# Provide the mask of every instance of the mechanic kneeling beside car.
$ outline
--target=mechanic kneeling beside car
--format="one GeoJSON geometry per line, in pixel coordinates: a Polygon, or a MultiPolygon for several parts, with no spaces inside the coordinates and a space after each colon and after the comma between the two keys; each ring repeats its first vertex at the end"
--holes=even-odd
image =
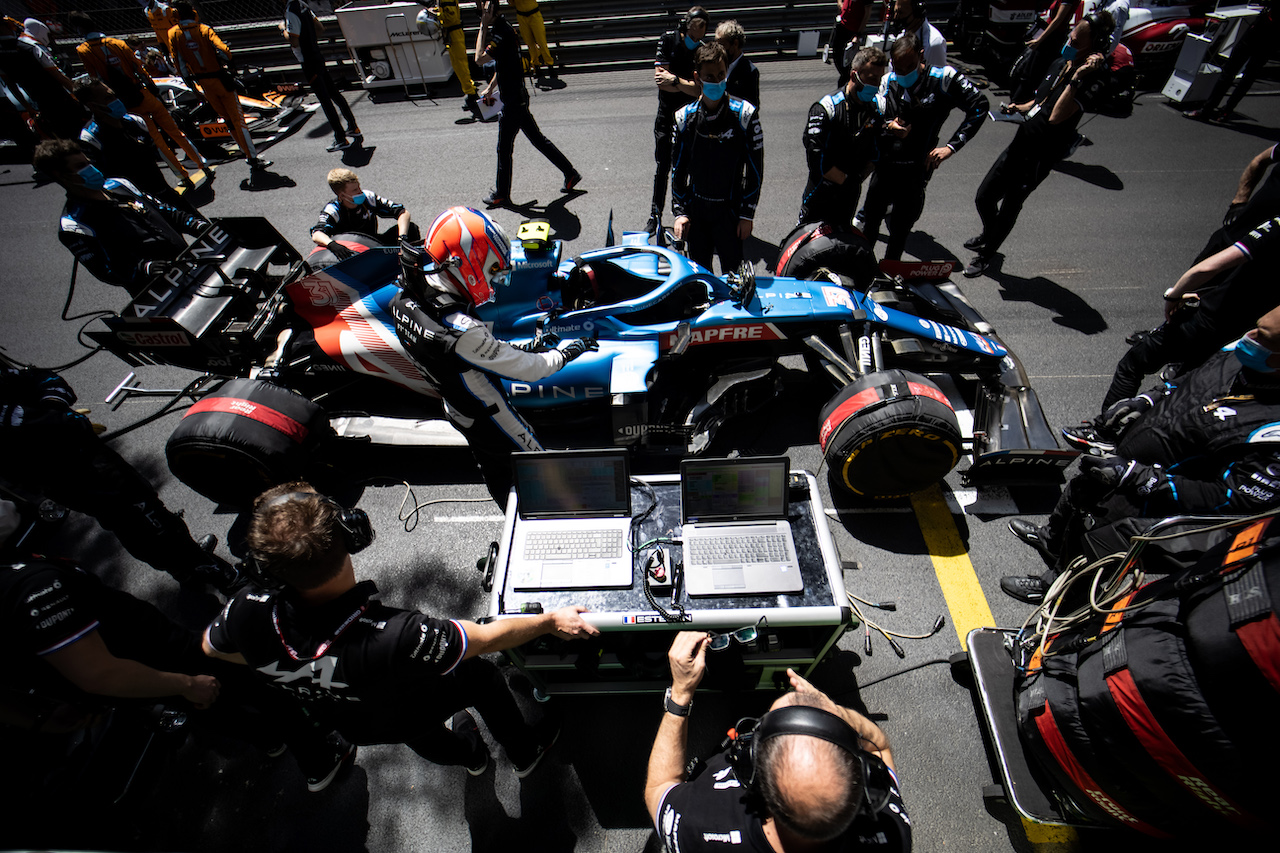
{"type": "MultiPolygon", "coordinates": [[[[1001,588],[1011,596],[1029,603],[1040,603],[1053,582],[1081,551],[1081,540],[1086,529],[1126,518],[1162,518],[1173,515],[1245,515],[1265,511],[1280,504],[1280,311],[1277,307],[1262,317],[1255,328],[1236,341],[1233,351],[1218,352],[1203,365],[1179,379],[1177,385],[1118,402],[1103,415],[1104,421],[1123,433],[1112,456],[1084,456],[1081,473],[1070,481],[1043,528],[1018,518],[1009,522],[1012,533],[1038,550],[1051,568],[1040,576],[1001,578],[1001,588]]],[[[1126,542],[1115,542],[1116,550],[1124,550],[1126,542]]]]}
{"type": "Polygon", "coordinates": [[[319,246],[327,248],[342,261],[355,253],[333,239],[343,233],[361,234],[378,239],[386,245],[393,245],[397,239],[420,240],[420,233],[404,205],[362,189],[358,175],[352,170],[340,167],[331,170],[327,176],[327,181],[336,198],[325,205],[316,224],[311,228],[311,239],[319,246]],[[377,231],[378,217],[396,219],[395,224],[380,235],[377,231]]]}
{"type": "Polygon", "coordinates": [[[794,691],[779,697],[759,721],[739,721],[734,741],[725,754],[714,756],[695,778],[685,781],[687,730],[694,693],[704,674],[711,635],[687,630],[676,635],[669,653],[673,684],[664,697],[664,714],[651,753],[645,790],[646,806],[667,851],[686,853],[732,849],[770,853],[822,850],[910,851],[912,826],[899,792],[886,733],[866,717],[836,703],[792,670],[787,670],[794,691]]]}

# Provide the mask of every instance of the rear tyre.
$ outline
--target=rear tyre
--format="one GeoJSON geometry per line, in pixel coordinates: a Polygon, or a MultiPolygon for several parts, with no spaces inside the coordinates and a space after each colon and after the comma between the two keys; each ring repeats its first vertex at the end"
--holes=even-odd
{"type": "Polygon", "coordinates": [[[776,275],[805,280],[812,279],[819,269],[824,267],[851,279],[855,288],[865,292],[878,276],[878,266],[871,244],[860,232],[852,228],[822,223],[802,223],[782,242],[776,275]]]}
{"type": "Polygon", "coordinates": [[[882,499],[907,496],[942,480],[959,461],[962,441],[957,419],[946,397],[935,384],[922,375],[899,370],[872,373],[845,387],[825,405],[820,414],[819,442],[833,480],[846,489],[865,498],[882,499]]]}

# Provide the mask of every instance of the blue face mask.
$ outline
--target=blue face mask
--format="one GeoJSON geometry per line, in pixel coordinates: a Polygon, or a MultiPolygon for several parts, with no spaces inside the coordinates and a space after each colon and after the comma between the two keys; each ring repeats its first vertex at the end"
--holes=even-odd
{"type": "Polygon", "coordinates": [[[696,49],[700,43],[697,41],[686,35],[684,38],[684,43],[687,49],[692,50],[696,49]]]}
{"type": "Polygon", "coordinates": [[[351,200],[355,205],[359,206],[364,204],[367,198],[365,192],[360,192],[353,196],[351,200]]]}
{"type": "Polygon", "coordinates": [[[901,75],[895,73],[895,78],[898,84],[905,88],[912,88],[919,78],[919,67],[907,74],[901,75]]]}
{"type": "Polygon", "coordinates": [[[114,99],[105,106],[109,115],[116,118],[124,118],[127,114],[127,110],[124,104],[118,99],[114,99]]]}
{"type": "Polygon", "coordinates": [[[865,84],[861,80],[857,80],[856,96],[858,100],[867,103],[874,103],[878,91],[875,87],[865,84]]]}
{"type": "Polygon", "coordinates": [[[1276,354],[1267,349],[1250,336],[1244,335],[1235,343],[1234,354],[1238,361],[1246,368],[1255,372],[1267,374],[1276,373],[1280,368],[1269,366],[1267,360],[1276,354]]]}
{"type": "Polygon", "coordinates": [[[712,83],[702,82],[702,93],[709,101],[717,101],[724,97],[727,86],[727,80],[716,83],[712,83]]]}
{"type": "Polygon", "coordinates": [[[79,170],[77,174],[81,180],[83,186],[90,189],[100,189],[104,187],[105,183],[105,178],[102,172],[91,164],[79,170]]]}
{"type": "Polygon", "coordinates": [[[1068,43],[1062,45],[1061,54],[1068,62],[1073,61],[1079,51],[1068,43]]]}

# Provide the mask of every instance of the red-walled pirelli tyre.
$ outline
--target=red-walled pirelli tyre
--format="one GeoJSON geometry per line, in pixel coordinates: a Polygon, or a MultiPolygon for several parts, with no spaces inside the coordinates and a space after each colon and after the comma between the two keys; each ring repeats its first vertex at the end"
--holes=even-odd
{"type": "Polygon", "coordinates": [[[305,476],[313,450],[331,432],[325,411],[308,399],[285,388],[250,379],[232,379],[188,409],[166,445],[168,467],[177,478],[197,492],[218,503],[246,507],[266,488],[305,476]]]}
{"type": "Polygon", "coordinates": [[[820,414],[819,442],[833,478],[850,491],[870,498],[888,498],[909,495],[942,480],[959,461],[962,439],[954,411],[943,392],[926,377],[899,369],[872,373],[845,387],[825,405],[820,414]]]}
{"type": "Polygon", "coordinates": [[[819,269],[826,268],[850,278],[857,289],[864,290],[870,286],[878,274],[878,265],[870,242],[858,231],[850,227],[842,228],[826,223],[804,223],[797,227],[782,243],[776,270],[777,275],[806,280],[812,279],[819,269]]]}

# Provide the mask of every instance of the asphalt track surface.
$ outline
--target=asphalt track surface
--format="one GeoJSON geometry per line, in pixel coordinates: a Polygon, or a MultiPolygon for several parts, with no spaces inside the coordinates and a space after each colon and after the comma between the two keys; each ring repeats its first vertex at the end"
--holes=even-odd
{"type": "MultiPolygon", "coordinates": [[[[645,762],[660,715],[658,698],[652,695],[557,699],[530,712],[559,715],[565,728],[555,752],[522,784],[500,756],[482,778],[427,763],[399,746],[362,748],[355,769],[321,794],[309,795],[289,757],[274,760],[228,741],[181,749],[162,781],[146,780],[129,803],[100,813],[68,793],[0,829],[0,846],[217,850],[512,850],[640,851],[653,844],[641,801],[645,762]]],[[[1280,99],[1248,96],[1233,127],[1194,124],[1155,93],[1142,96],[1129,119],[1093,118],[1082,128],[1090,140],[1032,195],[998,265],[981,278],[956,281],[1025,364],[1052,425],[1070,424],[1094,412],[1128,334],[1159,321],[1162,290],[1174,281],[1221,218],[1246,162],[1280,136],[1280,99]]],[[[1148,849],[1144,840],[1114,833],[1030,828],[1005,808],[984,805],[982,789],[994,779],[970,693],[955,683],[945,662],[975,626],[1018,626],[1028,609],[999,592],[1000,576],[1039,570],[1036,555],[1008,534],[1007,517],[1047,512],[1057,488],[965,489],[954,471],[944,486],[907,501],[866,509],[836,498],[834,533],[841,555],[862,567],[846,573],[847,588],[866,599],[898,602],[880,623],[905,633],[926,632],[940,613],[948,626],[930,640],[905,641],[902,661],[878,637],[869,656],[860,630],[846,636],[822,681],[852,702],[859,696],[891,738],[918,850],[1148,849]]],[[[331,136],[319,111],[298,133],[267,150],[281,187],[249,192],[243,162],[221,166],[215,183],[198,196],[206,216],[264,215],[304,252],[313,219],[329,196],[325,171],[343,162],[359,171],[365,188],[403,201],[423,226],[448,205],[477,204],[492,186],[496,124],[458,125],[460,97],[378,103],[358,92],[351,95],[368,147],[341,155],[323,151],[331,136]]],[[[550,218],[569,255],[601,246],[611,210],[618,230],[643,226],[651,187],[654,96],[648,74],[637,71],[566,76],[564,89],[537,93],[531,106],[540,126],[584,174],[580,195],[560,197],[561,176],[523,140],[516,143],[514,198],[526,208],[494,212],[509,231],[530,214],[550,218]]],[[[388,600],[446,616],[480,617],[487,603],[472,565],[500,530],[500,518],[463,454],[447,451],[405,469],[419,500],[473,499],[427,506],[411,533],[396,520],[404,486],[372,486],[353,496],[372,517],[379,538],[357,561],[359,574],[376,579],[388,600]]],[[[61,365],[81,355],[75,324],[60,321],[72,260],[54,236],[63,193],[55,186],[34,187],[28,166],[0,167],[0,216],[4,236],[0,343],[12,359],[43,366],[61,365]]],[[[806,59],[761,63],[766,175],[751,253],[768,262],[793,224],[805,176],[800,134],[809,105],[835,86],[831,67],[806,59]]],[[[936,175],[907,255],[968,260],[960,244],[979,230],[972,197],[985,171],[1015,131],[1009,124],[991,123],[936,175]]],[[[219,604],[135,562],[92,522],[72,516],[58,534],[59,547],[111,582],[148,598],[191,627],[201,627],[219,604]]],[[[167,473],[162,448],[177,419],[172,414],[122,437],[115,446],[154,482],[196,533],[226,534],[233,520],[167,473]]],[[[129,369],[107,353],[65,372],[95,419],[116,430],[158,409],[160,401],[144,399],[115,411],[101,402],[129,369]]],[[[819,470],[812,411],[778,415],[744,440],[743,452],[788,452],[797,467],[819,470]]],[[[692,749],[706,754],[738,716],[761,709],[769,696],[730,699],[707,695],[693,714],[692,749]]],[[[124,292],[81,275],[70,313],[123,307],[124,292]]],[[[194,376],[189,371],[152,367],[138,370],[139,385],[179,389],[194,376]]]]}

